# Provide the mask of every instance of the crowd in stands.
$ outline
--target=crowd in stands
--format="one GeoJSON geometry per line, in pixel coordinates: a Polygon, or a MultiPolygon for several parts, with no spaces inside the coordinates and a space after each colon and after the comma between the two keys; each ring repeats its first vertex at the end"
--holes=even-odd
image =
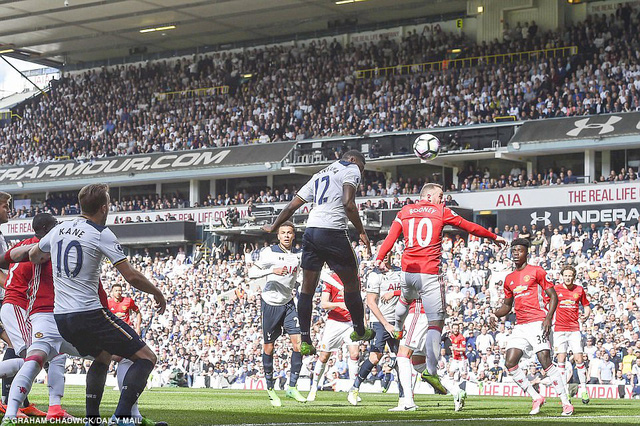
{"type": "Polygon", "coordinates": [[[437,31],[411,32],[399,41],[383,39],[376,43],[342,45],[337,40],[248,49],[238,53],[222,52],[180,59],[114,67],[68,75],[53,84],[49,95],[23,105],[17,113],[23,118],[0,129],[3,144],[0,148],[1,164],[25,164],[62,159],[88,160],[108,156],[167,151],[347,135],[492,122],[496,116],[511,115],[523,120],[635,110],[640,106],[640,85],[638,11],[625,3],[613,15],[588,15],[585,21],[554,31],[540,31],[535,23],[505,29],[503,40],[476,44],[460,35],[437,31]],[[421,63],[445,59],[448,51],[460,47],[462,58],[569,46],[578,46],[578,53],[572,56],[540,55],[516,61],[493,62],[482,61],[470,68],[449,67],[439,71],[358,79],[355,72],[360,69],[421,63]],[[223,86],[230,86],[227,94],[164,99],[159,93],[223,86]]]}
{"type": "MultiPolygon", "coordinates": [[[[131,256],[131,261],[158,285],[168,298],[168,310],[163,316],[154,315],[150,298],[125,287],[141,308],[146,340],[159,356],[159,363],[154,374],[154,385],[169,385],[177,374],[184,376],[184,384],[192,385],[198,376],[203,376],[205,386],[228,386],[263,377],[261,362],[260,283],[247,280],[247,270],[251,262],[251,252],[259,247],[246,245],[237,252],[221,244],[210,256],[195,264],[183,251],[174,256],[146,251],[131,256]]],[[[533,243],[529,263],[543,266],[553,280],[560,280],[560,268],[570,263],[578,270],[577,283],[586,289],[593,313],[582,325],[588,364],[588,381],[593,384],[627,384],[635,386],[634,395],[640,394],[640,238],[636,224],[607,223],[603,226],[583,226],[574,221],[570,226],[528,227],[516,224],[496,231],[507,239],[526,238],[533,243]]],[[[443,273],[446,281],[447,325],[443,339],[441,367],[446,369],[451,354],[447,331],[451,324],[459,323],[467,340],[467,356],[470,368],[467,380],[481,384],[510,380],[504,369],[505,347],[515,320],[512,313],[495,331],[488,328],[488,314],[500,305],[503,295],[503,279],[512,269],[509,250],[502,250],[487,240],[448,235],[443,240],[443,273]]],[[[347,354],[338,352],[331,362],[324,388],[331,388],[338,378],[347,378],[347,354]]],[[[283,382],[288,373],[290,344],[287,339],[279,339],[276,344],[275,370],[283,382]]],[[[362,245],[354,244],[364,282],[371,269],[371,260],[362,245]]],[[[111,266],[105,264],[102,281],[107,286],[124,281],[111,266]]],[[[325,314],[317,302],[312,333],[317,340],[322,329],[325,314]]],[[[313,357],[306,357],[302,375],[307,377],[312,369],[313,357]]],[[[382,380],[385,363],[371,374],[370,381],[382,380]]],[[[400,240],[395,246],[393,262],[398,263],[403,244],[400,240]]],[[[530,365],[531,377],[540,379],[540,373],[534,360],[530,365]]],[[[361,362],[366,353],[366,344],[361,344],[361,362]]]]}

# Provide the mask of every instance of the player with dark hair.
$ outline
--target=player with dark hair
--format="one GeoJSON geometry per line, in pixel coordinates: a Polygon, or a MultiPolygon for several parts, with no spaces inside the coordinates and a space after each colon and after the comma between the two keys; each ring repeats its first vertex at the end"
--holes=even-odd
{"type": "Polygon", "coordinates": [[[568,349],[572,350],[580,386],[579,391],[584,404],[589,403],[589,396],[586,389],[586,369],[584,363],[585,358],[580,329],[580,306],[584,307],[583,321],[589,318],[591,311],[584,287],[575,284],[576,272],[574,266],[566,265],[561,269],[562,283],[557,283],[554,287],[558,297],[558,307],[555,313],[555,319],[553,337],[554,352],[557,357],[557,363],[563,376],[563,384],[567,384],[567,375],[565,369],[568,349]]]}
{"type": "Polygon", "coordinates": [[[364,308],[360,291],[360,283],[357,258],[352,248],[348,233],[348,220],[354,225],[363,243],[371,251],[369,239],[363,226],[355,200],[356,194],[366,162],[364,157],[359,151],[351,150],[345,153],[340,160],[333,163],[316,174],[301,188],[293,199],[280,213],[273,224],[263,226],[264,231],[271,232],[277,229],[307,202],[313,202],[314,206],[309,215],[305,232],[303,236],[303,251],[302,256],[303,282],[299,296],[298,305],[302,341],[300,351],[303,356],[315,353],[310,334],[313,296],[318,285],[320,274],[325,263],[337,274],[344,285],[344,302],[351,315],[354,331],[351,337],[353,341],[370,340],[375,337],[375,331],[364,327],[364,308]]]}
{"type": "Polygon", "coordinates": [[[549,338],[552,327],[552,320],[558,304],[558,296],[545,271],[539,266],[528,265],[527,260],[530,245],[528,240],[519,238],[512,240],[511,247],[512,257],[516,270],[506,276],[504,282],[504,302],[490,317],[490,325],[495,329],[498,319],[509,314],[513,307],[516,317],[516,324],[507,344],[505,366],[519,387],[533,399],[531,415],[538,414],[545,400],[533,387],[519,366],[519,362],[525,352],[535,353],[546,374],[550,379],[555,390],[560,397],[563,405],[562,415],[567,416],[572,415],[574,410],[567,396],[561,372],[552,362],[549,338]],[[548,309],[545,300],[545,293],[549,300],[548,309]]]}
{"type": "Polygon", "coordinates": [[[281,401],[274,389],[275,381],[273,374],[273,361],[274,343],[283,331],[288,334],[293,348],[291,359],[291,369],[289,386],[286,392],[286,397],[294,399],[299,402],[303,403],[307,400],[300,394],[297,388],[297,383],[302,365],[302,357],[300,353],[300,333],[299,320],[293,298],[293,293],[298,283],[298,275],[301,258],[301,253],[293,248],[293,244],[295,237],[295,228],[292,222],[288,221],[279,226],[277,235],[279,243],[256,252],[253,265],[248,272],[249,278],[254,279],[266,278],[262,286],[261,299],[261,305],[263,336],[263,351],[262,358],[268,394],[272,405],[276,407],[281,406],[281,401]]]}

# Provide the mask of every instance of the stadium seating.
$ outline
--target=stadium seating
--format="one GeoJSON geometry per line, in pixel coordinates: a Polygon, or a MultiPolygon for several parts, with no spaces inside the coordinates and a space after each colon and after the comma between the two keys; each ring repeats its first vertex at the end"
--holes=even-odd
{"type": "Polygon", "coordinates": [[[635,30],[638,19],[636,9],[631,26],[615,15],[588,17],[586,21],[556,32],[529,31],[527,37],[508,36],[506,41],[475,45],[459,36],[443,33],[411,33],[399,44],[385,38],[376,44],[342,46],[338,43],[302,43],[289,47],[279,46],[247,50],[241,53],[218,53],[186,59],[114,67],[65,76],[53,85],[49,96],[25,103],[18,112],[22,119],[0,129],[4,142],[0,150],[1,164],[22,164],[73,158],[83,160],[108,156],[313,138],[334,135],[354,135],[417,128],[428,128],[495,121],[495,117],[512,115],[522,120],[637,110],[640,105],[640,72],[636,53],[640,38],[635,30]],[[480,61],[470,69],[456,67],[420,74],[359,79],[357,70],[441,60],[447,50],[461,48],[463,57],[479,57],[507,52],[539,51],[576,45],[579,54],[569,57],[546,57],[542,52],[537,58],[505,63],[480,61]],[[161,93],[222,86],[230,86],[227,93],[216,92],[210,96],[162,97],[161,93]]]}

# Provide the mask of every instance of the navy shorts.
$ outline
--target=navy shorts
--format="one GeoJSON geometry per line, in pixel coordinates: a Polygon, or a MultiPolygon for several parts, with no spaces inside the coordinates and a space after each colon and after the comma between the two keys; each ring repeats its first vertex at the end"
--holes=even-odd
{"type": "Polygon", "coordinates": [[[264,343],[273,343],[284,332],[289,335],[301,334],[297,312],[293,300],[284,305],[270,305],[261,299],[262,323],[264,343]]]}
{"type": "Polygon", "coordinates": [[[400,340],[395,339],[391,336],[380,322],[372,322],[371,325],[373,329],[376,333],[375,339],[373,343],[370,348],[370,352],[383,353],[385,348],[385,344],[388,344],[391,351],[397,354],[399,347],[400,340]]]}
{"type": "Polygon", "coordinates": [[[54,315],[60,335],[77,349],[80,354],[84,356],[88,355],[96,357],[103,351],[113,355],[129,358],[146,345],[134,330],[127,324],[105,308],[89,311],[54,315]]]}
{"type": "Polygon", "coordinates": [[[358,264],[347,231],[321,228],[307,228],[303,236],[302,268],[306,270],[321,271],[325,263],[334,271],[338,273],[341,271],[358,271],[358,264]]]}

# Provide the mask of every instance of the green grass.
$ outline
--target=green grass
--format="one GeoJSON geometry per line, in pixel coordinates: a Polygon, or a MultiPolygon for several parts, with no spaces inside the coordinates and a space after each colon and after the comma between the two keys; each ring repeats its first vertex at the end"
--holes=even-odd
{"type": "MultiPolygon", "coordinates": [[[[431,421],[435,424],[456,424],[485,425],[520,424],[524,422],[532,425],[545,424],[590,423],[600,425],[640,424],[640,400],[592,400],[589,405],[583,405],[578,398],[574,400],[576,413],[573,417],[566,418],[560,417],[561,407],[558,399],[548,399],[540,415],[533,417],[527,416],[532,404],[529,398],[469,397],[464,411],[457,413],[453,412],[453,403],[450,397],[419,395],[415,398],[420,410],[414,412],[392,413],[386,411],[397,404],[397,395],[387,394],[361,394],[363,402],[355,408],[346,401],[346,393],[319,392],[315,403],[301,404],[285,398],[284,392],[278,391],[284,405],[278,409],[271,407],[265,392],[198,389],[163,389],[146,390],[141,399],[141,412],[147,417],[168,422],[170,426],[181,426],[284,423],[289,425],[317,423],[323,425],[390,425],[397,426],[427,424],[431,421]]],[[[79,416],[84,414],[84,386],[67,386],[63,405],[72,414],[79,416]]],[[[101,414],[106,417],[113,413],[119,393],[110,389],[105,391],[101,414]]],[[[43,409],[47,406],[47,388],[42,385],[35,385],[29,399],[43,409]]]]}

